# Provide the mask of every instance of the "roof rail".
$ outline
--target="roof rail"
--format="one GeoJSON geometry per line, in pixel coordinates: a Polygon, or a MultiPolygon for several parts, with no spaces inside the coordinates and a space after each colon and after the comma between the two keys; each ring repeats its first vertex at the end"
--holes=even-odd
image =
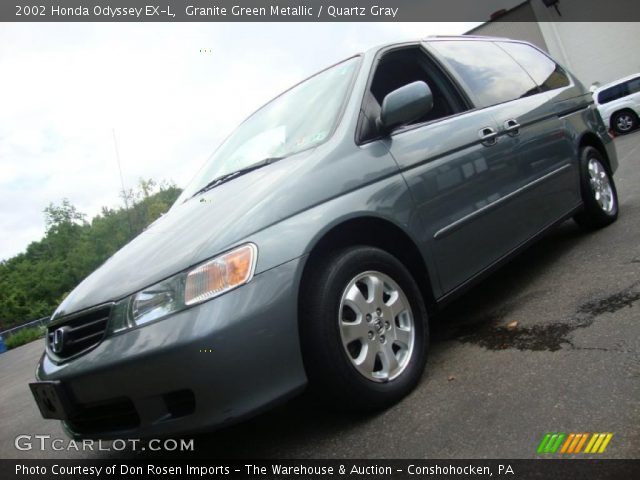
{"type": "Polygon", "coordinates": [[[480,35],[430,35],[423,38],[422,40],[437,39],[480,39],[485,40],[489,39],[494,40],[507,40],[507,37],[486,36],[480,35]]]}

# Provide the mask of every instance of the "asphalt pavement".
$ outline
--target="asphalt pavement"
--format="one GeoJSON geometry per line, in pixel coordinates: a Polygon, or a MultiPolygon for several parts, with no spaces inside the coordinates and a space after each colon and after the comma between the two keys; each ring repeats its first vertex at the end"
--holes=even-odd
{"type": "MultiPolygon", "coordinates": [[[[195,452],[172,455],[177,456],[236,458],[537,458],[536,448],[546,432],[608,432],[614,434],[605,452],[596,458],[640,458],[640,132],[615,139],[621,165],[616,175],[621,215],[616,223],[598,232],[586,233],[569,220],[524,253],[449,306],[432,323],[432,344],[427,368],[419,387],[401,403],[378,414],[356,415],[327,411],[304,395],[242,424],[194,437],[195,452]]],[[[42,419],[27,387],[44,346],[41,340],[0,355],[0,458],[58,458],[167,457],[167,453],[86,451],[18,450],[14,445],[17,435],[49,435],[53,438],[65,438],[59,423],[42,419]]]]}

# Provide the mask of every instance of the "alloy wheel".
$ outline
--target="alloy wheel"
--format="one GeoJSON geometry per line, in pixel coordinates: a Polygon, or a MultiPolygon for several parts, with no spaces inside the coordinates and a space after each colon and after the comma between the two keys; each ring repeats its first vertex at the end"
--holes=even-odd
{"type": "Polygon", "coordinates": [[[408,299],[398,284],[387,275],[376,271],[368,271],[358,275],[349,282],[342,295],[339,312],[339,326],[343,347],[356,370],[367,379],[378,382],[386,382],[397,378],[408,366],[414,346],[416,333],[413,314],[408,299]]]}
{"type": "Polygon", "coordinates": [[[614,211],[616,206],[615,202],[615,198],[608,175],[602,164],[596,158],[590,158],[588,164],[589,180],[592,192],[596,201],[600,207],[605,213],[610,214],[614,211]]]}
{"type": "Polygon", "coordinates": [[[624,113],[619,115],[616,119],[616,126],[618,130],[623,133],[629,132],[633,127],[634,123],[634,119],[632,118],[630,114],[624,113]]]}

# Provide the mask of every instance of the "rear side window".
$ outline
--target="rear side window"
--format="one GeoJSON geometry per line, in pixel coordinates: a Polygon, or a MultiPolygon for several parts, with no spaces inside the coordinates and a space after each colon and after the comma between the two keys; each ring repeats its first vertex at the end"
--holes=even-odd
{"type": "Polygon", "coordinates": [[[602,91],[598,95],[598,104],[605,104],[613,101],[623,97],[629,95],[628,83],[623,83],[608,88],[602,91]]]}
{"type": "Polygon", "coordinates": [[[527,71],[542,91],[546,91],[565,87],[570,85],[570,81],[563,69],[547,56],[532,46],[520,43],[506,42],[498,42],[498,45],[502,48],[527,71]]]}
{"type": "Polygon", "coordinates": [[[430,43],[437,52],[441,54],[477,98],[481,107],[485,107],[528,96],[539,92],[538,88],[526,71],[510,56],[502,49],[494,43],[481,41],[435,41],[430,43]]]}
{"type": "Polygon", "coordinates": [[[636,93],[640,92],[640,77],[633,79],[628,82],[628,89],[630,94],[636,93]]]}

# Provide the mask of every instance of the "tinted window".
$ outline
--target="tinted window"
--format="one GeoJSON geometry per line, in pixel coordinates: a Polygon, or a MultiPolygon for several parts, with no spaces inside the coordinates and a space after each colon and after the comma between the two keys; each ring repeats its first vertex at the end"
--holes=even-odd
{"type": "Polygon", "coordinates": [[[640,77],[638,77],[628,82],[628,89],[630,94],[640,92],[640,77]]]}
{"type": "Polygon", "coordinates": [[[622,83],[608,88],[602,91],[598,95],[598,103],[605,104],[623,97],[629,94],[628,88],[628,84],[622,83]]]}
{"type": "Polygon", "coordinates": [[[477,97],[481,106],[488,106],[538,93],[538,88],[527,73],[503,50],[495,44],[490,42],[466,41],[436,41],[431,44],[448,62],[453,69],[462,79],[477,97]]]}
{"type": "Polygon", "coordinates": [[[497,43],[522,66],[529,74],[540,88],[545,91],[561,88],[570,85],[569,79],[563,70],[554,61],[538,50],[529,45],[520,43],[506,42],[497,43]]]}

